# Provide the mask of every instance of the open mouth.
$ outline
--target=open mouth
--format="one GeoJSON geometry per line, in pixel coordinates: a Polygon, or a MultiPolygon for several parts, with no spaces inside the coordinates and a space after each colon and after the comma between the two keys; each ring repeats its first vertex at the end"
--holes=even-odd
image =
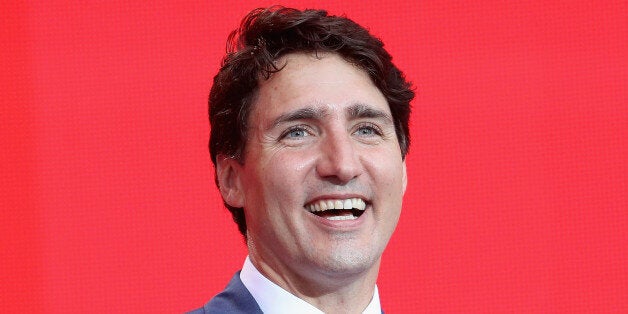
{"type": "Polygon", "coordinates": [[[352,220],[356,219],[362,215],[366,207],[366,202],[359,198],[350,198],[348,199],[342,199],[320,200],[306,205],[305,208],[310,212],[317,216],[325,218],[329,220],[352,220]]]}

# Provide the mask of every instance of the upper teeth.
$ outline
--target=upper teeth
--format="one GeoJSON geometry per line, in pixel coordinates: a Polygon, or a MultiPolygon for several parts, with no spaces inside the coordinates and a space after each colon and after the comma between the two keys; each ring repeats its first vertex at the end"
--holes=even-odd
{"type": "Polygon", "coordinates": [[[320,200],[310,204],[306,205],[306,209],[313,212],[323,211],[333,209],[349,209],[365,210],[366,204],[363,199],[357,198],[351,198],[349,199],[342,199],[324,200],[320,200]]]}

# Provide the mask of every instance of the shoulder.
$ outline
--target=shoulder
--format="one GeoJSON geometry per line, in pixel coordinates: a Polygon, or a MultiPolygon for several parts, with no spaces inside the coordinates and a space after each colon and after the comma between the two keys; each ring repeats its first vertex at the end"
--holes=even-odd
{"type": "Polygon", "coordinates": [[[255,300],[240,280],[240,272],[237,272],[224,290],[213,298],[201,308],[195,310],[187,313],[194,314],[208,314],[231,313],[262,313],[262,312],[255,300]]]}

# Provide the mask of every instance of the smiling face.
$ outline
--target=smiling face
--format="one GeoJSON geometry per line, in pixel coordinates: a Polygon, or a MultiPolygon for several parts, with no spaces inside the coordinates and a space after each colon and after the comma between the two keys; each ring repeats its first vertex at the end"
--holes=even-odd
{"type": "Polygon", "coordinates": [[[396,226],[399,217],[406,184],[406,170],[387,101],[365,72],[334,54],[319,54],[318,58],[312,54],[287,54],[278,61],[286,66],[267,80],[261,80],[257,98],[248,119],[248,135],[242,163],[223,157],[218,159],[217,170],[221,191],[226,202],[232,206],[244,208],[247,226],[247,243],[251,260],[263,274],[289,291],[304,283],[320,283],[364,276],[375,283],[381,255],[396,226]]]}

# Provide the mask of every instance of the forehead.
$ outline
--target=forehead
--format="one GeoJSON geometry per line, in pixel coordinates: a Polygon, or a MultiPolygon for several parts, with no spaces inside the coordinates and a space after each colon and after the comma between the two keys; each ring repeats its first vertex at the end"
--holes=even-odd
{"type": "Polygon", "coordinates": [[[278,66],[284,66],[280,71],[271,75],[269,79],[260,81],[257,98],[250,116],[250,122],[264,122],[262,120],[270,120],[289,111],[315,107],[325,111],[330,114],[344,112],[358,104],[391,114],[386,100],[381,92],[374,84],[366,72],[335,54],[294,53],[286,55],[278,60],[278,66]]]}

